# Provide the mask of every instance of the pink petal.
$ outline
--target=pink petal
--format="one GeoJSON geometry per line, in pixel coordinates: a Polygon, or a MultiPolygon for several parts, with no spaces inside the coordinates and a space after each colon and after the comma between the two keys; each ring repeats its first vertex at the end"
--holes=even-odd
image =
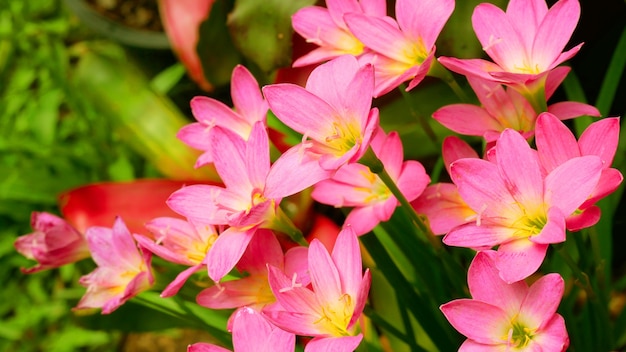
{"type": "Polygon", "coordinates": [[[244,202],[245,200],[223,188],[210,185],[193,185],[182,188],[173,193],[166,202],[169,207],[176,212],[195,222],[202,223],[220,225],[224,225],[228,224],[228,220],[225,216],[230,213],[218,207],[218,201],[230,205],[244,202]]]}
{"type": "Polygon", "coordinates": [[[371,285],[371,273],[369,269],[366,269],[360,284],[352,317],[348,324],[347,328],[351,329],[354,325],[360,318],[368,298],[369,293],[371,285]]]}
{"type": "MultiPolygon", "coordinates": [[[[355,232],[349,226],[340,231],[336,240],[332,253],[332,260],[336,266],[341,284],[341,289],[343,293],[347,293],[352,297],[356,297],[362,282],[362,267],[361,254],[358,240],[355,232]]],[[[317,266],[311,260],[311,247],[309,250],[309,262],[311,266],[317,266]]],[[[311,273],[315,270],[310,269],[311,273]]],[[[315,281],[312,276],[313,283],[315,281]]]]}
{"type": "Polygon", "coordinates": [[[218,282],[233,269],[243,254],[254,234],[254,230],[243,231],[239,231],[235,228],[231,227],[220,234],[214,243],[206,258],[209,276],[213,281],[218,282]]]}
{"type": "Polygon", "coordinates": [[[238,269],[245,272],[257,274],[263,273],[264,275],[267,271],[267,265],[282,267],[284,263],[284,257],[282,249],[278,240],[272,231],[264,229],[258,229],[248,245],[246,250],[237,265],[238,269]]]}
{"type": "Polygon", "coordinates": [[[357,38],[363,42],[365,46],[378,53],[380,53],[396,61],[403,63],[409,63],[405,48],[413,48],[415,44],[412,39],[407,38],[394,21],[383,18],[353,13],[344,15],[344,19],[352,32],[357,38]]]}
{"type": "Polygon", "coordinates": [[[544,325],[541,332],[533,337],[533,342],[540,346],[543,351],[566,351],[569,345],[569,339],[564,318],[558,314],[554,314],[552,318],[544,325]]]}
{"type": "Polygon", "coordinates": [[[253,187],[260,191],[265,187],[266,180],[270,167],[269,139],[265,125],[261,122],[254,123],[254,125],[246,147],[245,162],[247,173],[246,173],[253,187]]]}
{"type": "Polygon", "coordinates": [[[433,113],[433,118],[446,127],[453,131],[463,135],[478,136],[482,136],[489,130],[500,131],[502,128],[492,116],[488,114],[486,110],[477,106],[468,104],[453,104],[442,107],[433,113]]]}
{"type": "Polygon", "coordinates": [[[500,273],[500,277],[509,284],[518,281],[522,280],[533,274],[539,267],[542,263],[545,257],[548,245],[544,244],[536,244],[527,239],[520,239],[502,244],[498,247],[496,265],[500,273]]]}
{"type": "Polygon", "coordinates": [[[339,352],[351,352],[355,350],[359,345],[363,337],[362,333],[355,336],[331,337],[317,337],[312,340],[306,344],[304,351],[307,352],[324,352],[328,351],[339,352]]]}
{"type": "Polygon", "coordinates": [[[478,226],[474,223],[466,223],[453,228],[445,236],[442,241],[449,246],[455,246],[472,248],[478,250],[485,250],[509,240],[515,237],[516,229],[511,228],[495,224],[483,223],[478,226]]]}
{"type": "Polygon", "coordinates": [[[424,46],[427,50],[432,47],[448,19],[452,13],[455,5],[453,0],[421,0],[417,1],[409,0],[398,0],[396,3],[396,17],[399,25],[403,32],[410,38],[416,41],[421,41],[424,46]]]}
{"type": "Polygon", "coordinates": [[[581,116],[591,116],[598,117],[602,115],[597,108],[591,105],[577,102],[559,102],[548,106],[548,112],[556,116],[561,120],[569,119],[581,116]]]}
{"type": "Polygon", "coordinates": [[[253,75],[242,65],[238,65],[233,69],[231,83],[231,95],[235,109],[245,120],[251,126],[259,121],[263,122],[268,109],[268,105],[263,98],[258,83],[253,75]]]}
{"type": "Polygon", "coordinates": [[[507,6],[506,11],[507,16],[515,21],[516,27],[523,29],[520,33],[523,39],[524,47],[531,48],[537,31],[548,10],[545,0],[511,0],[507,6]]]}
{"type": "Polygon", "coordinates": [[[449,167],[454,161],[465,158],[474,158],[479,159],[477,152],[466,142],[459,138],[455,136],[449,136],[444,139],[442,146],[442,155],[446,169],[450,173],[449,167]]]}
{"type": "Polygon", "coordinates": [[[239,133],[245,131],[249,131],[250,125],[233,111],[230,107],[219,101],[214,99],[202,96],[197,96],[191,99],[190,104],[193,116],[195,117],[197,121],[208,127],[217,125],[239,133]]]}
{"type": "Polygon", "coordinates": [[[244,307],[244,308],[237,310],[233,319],[233,343],[235,351],[250,351],[259,349],[259,345],[263,346],[263,341],[267,339],[268,335],[272,332],[273,326],[258,312],[250,308],[244,307]]]}
{"type": "Polygon", "coordinates": [[[596,155],[600,157],[604,165],[604,168],[608,168],[611,164],[619,143],[620,123],[619,118],[605,118],[591,124],[581,135],[579,141],[580,150],[582,155],[596,155]]]}
{"type": "Polygon", "coordinates": [[[186,144],[196,149],[208,151],[211,147],[209,135],[211,129],[212,128],[197,122],[195,123],[191,123],[184,126],[179,130],[176,136],[182,141],[186,144]]]}
{"type": "Polygon", "coordinates": [[[536,129],[535,134],[537,147],[542,165],[548,173],[571,158],[580,156],[578,144],[574,136],[564,123],[560,121],[557,117],[549,113],[543,113],[539,115],[536,124],[536,129]]]}
{"type": "Polygon", "coordinates": [[[555,207],[549,207],[547,214],[547,222],[538,234],[530,237],[529,238],[532,242],[540,244],[548,244],[564,242],[566,238],[565,223],[565,216],[559,208],[555,207]]]}
{"type": "Polygon", "coordinates": [[[547,70],[553,68],[561,62],[556,61],[570,39],[580,17],[580,3],[576,0],[559,0],[547,13],[538,29],[532,49],[532,62],[536,64],[541,70],[547,70]]]}
{"type": "MultiPolygon", "coordinates": [[[[299,315],[301,316],[306,315],[314,318],[306,323],[302,318],[302,324],[312,324],[321,317],[319,303],[313,291],[305,287],[293,285],[292,278],[288,277],[276,267],[268,266],[268,279],[271,289],[282,309],[286,314],[299,315]]],[[[268,313],[268,316],[273,317],[277,310],[273,309],[264,309],[264,313],[268,313]]],[[[282,324],[278,326],[289,326],[286,324],[282,324]]]]}
{"type": "Polygon", "coordinates": [[[412,202],[412,205],[419,214],[423,214],[427,216],[429,225],[434,234],[445,234],[455,227],[476,218],[476,212],[471,209],[461,198],[455,185],[447,183],[439,183],[427,187],[423,193],[419,198],[412,202]]]}
{"type": "Polygon", "coordinates": [[[467,338],[459,348],[458,352],[508,352],[507,349],[508,347],[504,344],[498,344],[494,345],[477,343],[467,338]]]}
{"type": "Polygon", "coordinates": [[[571,67],[564,66],[560,66],[551,70],[548,75],[546,79],[545,88],[545,96],[547,100],[549,100],[571,70],[571,67]]]}
{"type": "Polygon", "coordinates": [[[574,232],[578,231],[584,228],[590,227],[598,223],[601,217],[601,212],[600,208],[594,205],[591,205],[578,214],[574,214],[570,216],[566,219],[566,226],[567,230],[574,232]]]}
{"type": "MultiPolygon", "coordinates": [[[[310,244],[308,257],[310,278],[313,289],[322,305],[336,302],[344,294],[341,277],[338,269],[331,256],[323,245],[319,240],[314,239],[310,244]]],[[[354,264],[347,260],[345,264],[351,267],[354,264]]],[[[337,243],[334,247],[337,248],[337,243]]],[[[351,229],[352,234],[354,235],[351,229]]],[[[360,280],[360,272],[359,277],[360,280]]]]}
{"type": "Polygon", "coordinates": [[[502,343],[501,337],[506,335],[510,324],[508,315],[500,308],[484,302],[468,299],[457,299],[439,307],[452,326],[462,334],[475,342],[487,344],[497,344],[502,343]]]}
{"type": "Polygon", "coordinates": [[[497,268],[495,264],[497,253],[493,251],[483,251],[477,253],[468,270],[468,283],[472,299],[484,302],[503,309],[508,314],[509,318],[513,318],[518,313],[529,287],[522,281],[508,284],[501,279],[497,268]]]}
{"type": "Polygon", "coordinates": [[[600,178],[596,187],[592,193],[591,197],[586,200],[579,208],[583,209],[612,193],[619,187],[623,180],[623,176],[619,170],[612,168],[606,168],[608,169],[603,169],[600,178]]]}
{"type": "Polygon", "coordinates": [[[187,348],[187,352],[231,352],[231,351],[225,348],[211,344],[207,343],[196,343],[189,345],[187,348]]]}
{"type": "Polygon", "coordinates": [[[525,300],[522,304],[519,312],[520,318],[524,319],[525,323],[530,325],[529,328],[541,330],[550,320],[556,312],[562,298],[564,291],[564,279],[558,274],[554,273],[545,275],[531,285],[525,300]]]}
{"type": "Polygon", "coordinates": [[[228,189],[240,191],[241,189],[241,194],[248,194],[254,187],[249,176],[246,160],[246,142],[238,135],[230,130],[219,127],[214,127],[210,135],[213,153],[214,163],[220,177],[228,189]]]}
{"type": "Polygon", "coordinates": [[[576,158],[570,159],[555,169],[546,176],[545,183],[546,194],[544,202],[550,206],[558,207],[566,216],[572,213],[590,196],[597,185],[601,175],[603,166],[601,160],[596,156],[584,156],[576,158]]]}
{"type": "Polygon", "coordinates": [[[374,206],[366,206],[352,209],[346,218],[344,222],[344,226],[347,226],[353,229],[354,232],[359,236],[363,235],[373,230],[381,221],[376,215],[374,210],[374,206]]]}
{"type": "Polygon", "coordinates": [[[430,182],[430,178],[426,172],[422,164],[417,161],[409,160],[404,163],[400,176],[396,181],[398,187],[409,202],[415,200],[418,196],[422,194],[425,189],[430,182]]]}
{"type": "Polygon", "coordinates": [[[198,264],[188,268],[177,275],[177,277],[169,284],[167,286],[162,292],[160,296],[164,298],[170,297],[176,295],[180,289],[188,279],[192,275],[196,272],[202,270],[204,266],[203,264],[198,264]]]}
{"type": "Polygon", "coordinates": [[[468,76],[477,76],[484,79],[497,82],[500,81],[493,77],[490,73],[495,72],[499,72],[503,70],[501,67],[494,63],[483,59],[461,59],[450,57],[439,57],[438,60],[443,66],[454,72],[468,76]]]}

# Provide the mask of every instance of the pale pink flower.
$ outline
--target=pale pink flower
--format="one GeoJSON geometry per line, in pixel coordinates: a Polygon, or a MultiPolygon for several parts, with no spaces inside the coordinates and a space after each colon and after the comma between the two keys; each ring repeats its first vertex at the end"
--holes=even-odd
{"type": "Polygon", "coordinates": [[[429,71],[435,52],[435,41],[454,9],[454,0],[397,0],[396,4],[395,13],[397,21],[392,18],[355,13],[349,13],[344,16],[345,21],[354,35],[365,44],[369,51],[363,54],[361,61],[372,63],[375,69],[375,77],[376,86],[374,96],[377,97],[387,93],[407,80],[411,80],[408,86],[407,91],[418,85],[429,71]]]}
{"type": "Polygon", "coordinates": [[[205,151],[197,160],[195,168],[213,162],[213,149],[210,136],[213,127],[218,126],[233,131],[247,141],[255,123],[259,121],[265,123],[268,106],[261,93],[258,82],[252,74],[242,65],[237,65],[233,70],[231,80],[231,95],[235,109],[232,109],[219,100],[202,96],[195,96],[190,103],[192,112],[197,122],[189,124],[181,128],[177,135],[180,140],[194,148],[205,151]]]}
{"type": "Polygon", "coordinates": [[[264,86],[263,91],[273,113],[288,126],[303,135],[302,143],[291,148],[276,161],[275,166],[280,165],[279,170],[291,170],[290,178],[276,177],[267,184],[276,189],[274,193],[278,196],[286,196],[295,189],[302,190],[322,180],[330,177],[338,168],[347,163],[356,162],[366,151],[374,132],[378,127],[378,109],[371,107],[374,82],[372,66],[368,65],[361,67],[353,56],[344,55],[319,66],[309,76],[305,88],[287,83],[264,86]],[[280,180],[281,184],[273,183],[280,180]]]}
{"type": "Polygon", "coordinates": [[[218,233],[213,225],[195,224],[178,218],[160,217],[152,220],[144,225],[152,234],[153,238],[142,235],[134,235],[140,246],[150,251],[160,257],[170,262],[190,267],[181,272],[161,293],[161,297],[169,297],[175,295],[180,289],[191,275],[205,267],[206,264],[205,259],[207,254],[218,237],[218,233]]]}
{"type": "Polygon", "coordinates": [[[567,218],[567,228],[572,231],[592,226],[599,221],[601,213],[600,208],[595,205],[596,202],[615,191],[623,181],[623,177],[619,170],[610,167],[618,146],[620,129],[620,123],[618,118],[605,118],[591,124],[581,135],[578,141],[570,130],[555,116],[549,113],[542,113],[537,120],[536,141],[539,159],[543,168],[547,174],[570,159],[586,155],[597,155],[602,161],[603,167],[599,182],[587,200],[582,204],[571,214],[567,218]]]}
{"type": "MultiPolygon", "coordinates": [[[[534,136],[535,124],[538,114],[524,96],[512,89],[505,89],[501,84],[486,80],[477,76],[468,76],[467,78],[482,106],[478,106],[470,104],[455,104],[444,106],[433,113],[433,118],[451,130],[464,135],[479,136],[484,138],[488,145],[492,145],[497,139],[502,131],[508,127],[521,133],[526,139],[534,136]]],[[[549,106],[547,111],[552,113],[562,120],[584,115],[595,116],[600,116],[600,112],[593,106],[577,102],[560,102],[549,106]]],[[[547,82],[547,86],[556,88],[560,82],[560,78],[566,76],[549,74],[547,79],[558,78],[559,82],[547,82]]],[[[550,98],[555,89],[550,89],[546,94],[546,100],[550,98]]],[[[569,72],[569,68],[563,68],[569,72]]]]}
{"type": "Polygon", "coordinates": [[[494,62],[478,59],[460,59],[440,56],[439,61],[450,70],[468,76],[473,75],[519,88],[532,86],[544,79],[548,72],[572,57],[580,50],[582,43],[567,51],[563,52],[577,24],[580,14],[580,5],[578,0],[560,0],[549,9],[545,0],[510,0],[505,12],[493,4],[484,3],[477,6],[472,16],[473,28],[483,48],[494,62]]]}
{"type": "Polygon", "coordinates": [[[98,266],[95,270],[79,279],[80,284],[87,287],[87,291],[74,309],[95,308],[102,308],[102,314],[110,314],[129,299],[146,290],[152,286],[154,280],[151,270],[151,253],[142,248],[138,248],[122,219],[117,217],[112,228],[98,227],[90,227],[86,233],[87,242],[93,259],[98,266]]]}
{"type": "MultiPolygon", "coordinates": [[[[251,351],[260,352],[293,352],[295,348],[295,335],[282,330],[272,324],[260,313],[250,308],[243,308],[236,311],[233,320],[233,326],[232,330],[233,340],[234,352],[247,352],[251,351]]],[[[228,349],[207,343],[196,343],[188,346],[187,352],[231,352],[228,349]]]]}
{"type": "Polygon", "coordinates": [[[278,268],[269,265],[269,279],[271,288],[278,302],[267,307],[262,311],[273,323],[281,328],[299,335],[315,337],[307,351],[314,351],[317,345],[321,351],[326,346],[333,346],[333,351],[353,351],[360,342],[362,335],[353,336],[353,327],[360,317],[366,301],[371,281],[369,269],[362,275],[362,265],[358,239],[353,230],[348,226],[341,231],[336,241],[331,255],[319,240],[312,240],[308,254],[308,262],[312,288],[295,283],[278,268]]]}
{"type": "Polygon", "coordinates": [[[34,267],[26,269],[22,268],[22,272],[28,274],[58,267],[90,257],[90,253],[84,236],[63,219],[50,213],[42,212],[33,212],[31,215],[31,226],[35,232],[18,237],[14,242],[14,246],[19,253],[27,258],[39,262],[34,267]]]}
{"type": "Polygon", "coordinates": [[[293,63],[293,67],[299,67],[319,63],[347,54],[358,56],[364,52],[364,45],[350,32],[343,18],[345,13],[360,13],[378,17],[386,16],[386,0],[326,0],[326,8],[318,6],[307,6],[297,11],[292,17],[292,23],[294,30],[304,38],[307,42],[315,44],[319,47],[299,58],[293,63]]]}
{"type": "Polygon", "coordinates": [[[524,281],[507,283],[499,277],[495,264],[497,253],[490,251],[477,253],[468,271],[468,284],[472,299],[458,299],[442,305],[440,309],[454,328],[468,338],[459,348],[460,352],[479,351],[566,351],[569,345],[569,339],[563,317],[556,312],[564,292],[564,281],[559,274],[549,274],[540,278],[529,287],[524,281]]]}
{"type": "Polygon", "coordinates": [[[247,306],[260,311],[265,305],[275,302],[275,298],[270,288],[268,278],[268,265],[278,268],[291,278],[295,284],[306,286],[310,283],[307,261],[307,248],[302,246],[295,247],[289,250],[284,255],[279,242],[271,231],[261,229],[256,232],[236,267],[240,272],[246,274],[242,278],[223,282],[205,289],[198,294],[196,300],[200,305],[213,309],[227,309],[247,306]]]}
{"type": "MultiPolygon", "coordinates": [[[[332,178],[318,183],[314,186],[312,196],[316,201],[338,207],[354,207],[347,216],[343,226],[351,226],[357,235],[362,235],[372,230],[379,222],[389,220],[399,203],[388,188],[378,176],[370,171],[368,167],[357,163],[343,165],[332,178]]],[[[384,166],[387,172],[408,201],[413,201],[422,193],[430,180],[423,167],[419,162],[411,160],[403,162],[404,155],[401,141],[397,133],[393,132],[388,135],[380,128],[371,142],[371,147],[384,166]]]]}
{"type": "Polygon", "coordinates": [[[216,283],[233,268],[242,255],[255,232],[259,228],[285,230],[285,220],[278,206],[282,197],[300,192],[300,188],[293,188],[292,171],[287,164],[275,164],[270,167],[269,144],[267,132],[262,122],[256,122],[248,139],[244,141],[240,136],[230,130],[214,126],[211,138],[214,149],[214,165],[225,186],[221,187],[212,185],[193,185],[180,189],[171,195],[167,203],[173,210],[195,223],[229,226],[215,241],[207,256],[208,274],[216,283]]]}
{"type": "Polygon", "coordinates": [[[514,130],[506,129],[498,140],[490,161],[475,158],[459,159],[451,165],[451,177],[464,201],[477,213],[475,221],[455,227],[444,237],[443,242],[449,245],[467,247],[483,251],[499,244],[496,261],[501,277],[507,282],[514,282],[525,278],[535,272],[542,262],[549,244],[565,241],[565,218],[574,212],[591,194],[598,182],[603,167],[601,159],[594,155],[572,158],[545,175],[542,171],[536,151],[531,149],[524,137],[514,130]]]}

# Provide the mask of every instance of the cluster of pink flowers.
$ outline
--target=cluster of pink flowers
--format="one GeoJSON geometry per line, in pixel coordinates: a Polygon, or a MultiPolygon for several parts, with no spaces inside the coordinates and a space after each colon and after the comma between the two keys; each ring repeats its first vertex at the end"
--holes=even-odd
{"type": "MultiPolygon", "coordinates": [[[[311,73],[304,87],[287,83],[260,86],[244,66],[233,69],[231,91],[234,109],[212,98],[196,97],[190,102],[196,122],[184,127],[177,136],[185,143],[203,151],[195,167],[213,163],[224,185],[190,185],[172,193],[166,204],[185,219],[162,217],[145,224],[150,235],[131,234],[119,218],[111,229],[92,227],[83,236],[58,219],[39,214],[32,218],[37,233],[16,241],[17,250],[41,263],[31,271],[54,267],[91,256],[99,267],[80,281],[88,290],[76,308],[100,307],[107,314],[152,285],[151,254],[187,267],[162,293],[163,298],[175,295],[193,273],[205,270],[213,284],[197,296],[198,304],[211,309],[236,309],[229,323],[235,351],[293,351],[297,335],[311,337],[304,351],[353,351],[364,337],[359,323],[369,293],[371,274],[363,267],[358,237],[370,232],[381,222],[387,221],[404,200],[427,219],[432,233],[442,235],[446,245],[473,248],[477,253],[467,273],[471,299],[458,299],[440,306],[444,315],[467,339],[460,351],[544,350],[561,352],[570,344],[563,318],[556,312],[565,287],[560,274],[546,274],[528,287],[524,280],[539,270],[550,244],[565,242],[567,230],[575,231],[594,225],[602,215],[595,203],[615,190],[623,180],[620,172],[610,167],[618,143],[619,119],[605,118],[590,125],[578,141],[561,120],[584,115],[600,116],[596,108],[577,102],[546,103],[570,70],[557,66],[578,52],[580,45],[563,52],[579,18],[580,8],[577,0],[560,0],[549,9],[543,0],[511,0],[505,12],[492,4],[479,4],[472,17],[473,29],[491,60],[435,57],[435,41],[454,9],[454,0],[396,0],[395,19],[386,15],[386,0],[326,0],[326,7],[305,7],[292,16],[295,31],[319,47],[297,60],[294,65],[321,64],[311,73]],[[407,91],[417,86],[429,73],[436,59],[451,71],[465,75],[482,106],[458,104],[441,107],[432,117],[456,133],[483,137],[486,146],[482,157],[458,137],[447,137],[443,144],[443,160],[452,182],[432,184],[424,167],[415,160],[406,160],[398,132],[382,130],[374,100],[409,80],[407,91]],[[281,207],[281,200],[311,188],[314,201],[350,210],[331,251],[315,238],[309,244],[281,207]],[[266,117],[268,110],[303,138],[272,162],[266,117]],[[276,236],[287,233],[299,245],[285,251],[276,236]]],[[[197,342],[188,351],[223,351],[221,347],[197,342]]]]}

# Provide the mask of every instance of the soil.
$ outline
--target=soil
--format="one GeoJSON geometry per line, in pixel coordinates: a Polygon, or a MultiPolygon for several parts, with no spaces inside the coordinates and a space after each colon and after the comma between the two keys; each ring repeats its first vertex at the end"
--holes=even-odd
{"type": "Polygon", "coordinates": [[[159,14],[157,0],[85,0],[89,5],[109,19],[122,23],[129,27],[144,30],[158,32],[162,32],[163,28],[159,14]]]}

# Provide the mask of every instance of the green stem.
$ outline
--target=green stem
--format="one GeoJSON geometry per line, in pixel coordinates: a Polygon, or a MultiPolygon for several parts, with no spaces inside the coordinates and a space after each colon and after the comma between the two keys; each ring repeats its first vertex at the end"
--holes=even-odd
{"type": "Polygon", "coordinates": [[[437,60],[433,60],[431,67],[427,75],[439,78],[450,87],[460,100],[464,103],[469,103],[470,99],[465,92],[460,86],[452,73],[440,64],[437,60]]]}
{"type": "Polygon", "coordinates": [[[418,113],[416,108],[413,105],[409,94],[406,90],[406,84],[399,85],[399,90],[401,93],[408,106],[411,116],[416,119],[425,132],[429,139],[435,146],[435,148],[439,148],[439,143],[438,138],[436,134],[426,119],[425,115],[418,113]]]}
{"type": "Polygon", "coordinates": [[[302,232],[295,225],[291,220],[279,206],[277,211],[276,216],[272,222],[267,226],[267,228],[286,234],[295,242],[305,247],[309,247],[309,244],[304,237],[302,232]]]}
{"type": "Polygon", "coordinates": [[[579,282],[589,298],[589,299],[593,300],[597,300],[597,296],[592,287],[591,286],[590,281],[588,275],[581,270],[573,259],[566,250],[565,246],[560,245],[555,247],[557,252],[562,258],[565,262],[570,268],[574,276],[579,282]]]}

